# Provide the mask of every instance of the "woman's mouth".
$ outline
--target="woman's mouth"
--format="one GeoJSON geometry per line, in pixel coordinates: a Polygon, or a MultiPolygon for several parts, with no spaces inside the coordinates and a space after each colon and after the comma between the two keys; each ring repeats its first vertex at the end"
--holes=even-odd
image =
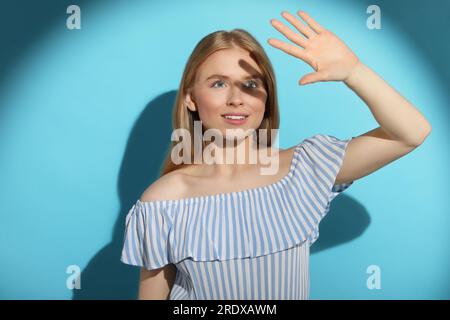
{"type": "Polygon", "coordinates": [[[237,115],[239,114],[232,115],[234,114],[224,114],[222,116],[226,122],[232,124],[236,125],[240,125],[246,122],[246,118],[247,119],[249,115],[241,114],[237,115]]]}

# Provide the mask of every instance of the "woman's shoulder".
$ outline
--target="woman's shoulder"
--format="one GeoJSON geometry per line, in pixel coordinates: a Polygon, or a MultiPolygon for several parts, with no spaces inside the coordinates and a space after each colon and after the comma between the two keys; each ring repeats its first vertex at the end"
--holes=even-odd
{"type": "Polygon", "coordinates": [[[177,199],[183,196],[187,189],[186,181],[185,177],[186,175],[183,169],[177,169],[166,174],[162,176],[155,181],[147,187],[141,195],[139,200],[143,202],[148,201],[157,201],[166,200],[177,199]]]}

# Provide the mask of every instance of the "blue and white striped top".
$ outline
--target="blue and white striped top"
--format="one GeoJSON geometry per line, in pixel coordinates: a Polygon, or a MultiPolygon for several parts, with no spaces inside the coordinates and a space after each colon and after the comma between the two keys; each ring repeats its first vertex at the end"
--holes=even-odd
{"type": "Polygon", "coordinates": [[[174,300],[208,299],[213,300],[238,299],[257,300],[282,299],[309,299],[309,247],[318,239],[319,223],[329,210],[331,201],[354,182],[333,184],[341,166],[347,145],[350,140],[341,140],[329,135],[317,134],[296,145],[289,172],[283,179],[271,184],[241,191],[172,200],[137,201],[130,210],[126,218],[126,226],[121,261],[127,264],[144,267],[149,270],[160,268],[170,263],[176,265],[177,273],[169,299],[174,300]]]}

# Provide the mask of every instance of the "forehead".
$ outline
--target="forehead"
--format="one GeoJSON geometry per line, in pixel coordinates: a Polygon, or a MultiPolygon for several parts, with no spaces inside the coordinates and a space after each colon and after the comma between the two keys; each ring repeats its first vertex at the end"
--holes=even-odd
{"type": "Polygon", "coordinates": [[[200,66],[197,73],[197,78],[201,81],[206,79],[213,74],[218,74],[227,76],[231,78],[241,79],[256,74],[262,76],[262,72],[259,66],[251,56],[249,52],[241,48],[233,48],[231,49],[225,49],[217,51],[210,55],[200,66]]]}

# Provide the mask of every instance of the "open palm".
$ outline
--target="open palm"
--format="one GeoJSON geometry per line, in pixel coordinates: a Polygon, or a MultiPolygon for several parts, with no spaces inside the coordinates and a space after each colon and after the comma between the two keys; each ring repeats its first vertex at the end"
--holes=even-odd
{"type": "Polygon", "coordinates": [[[306,13],[303,11],[298,11],[298,15],[307,23],[307,25],[289,13],[285,11],[281,15],[296,28],[300,33],[295,32],[278,20],[273,18],[270,23],[287,38],[292,41],[295,45],[276,39],[269,39],[268,43],[274,47],[302,60],[309,64],[316,72],[311,73],[304,76],[300,79],[300,85],[322,81],[343,81],[347,79],[355,66],[359,63],[359,59],[345,43],[330,31],[324,28],[306,13]]]}

